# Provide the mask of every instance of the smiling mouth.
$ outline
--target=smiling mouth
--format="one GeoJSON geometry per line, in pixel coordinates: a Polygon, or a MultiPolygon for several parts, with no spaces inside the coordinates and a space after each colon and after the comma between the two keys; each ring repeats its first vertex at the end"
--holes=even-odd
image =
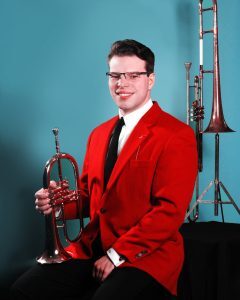
{"type": "Polygon", "coordinates": [[[133,93],[129,93],[121,91],[119,92],[116,91],[116,94],[122,98],[126,98],[130,97],[133,93]]]}

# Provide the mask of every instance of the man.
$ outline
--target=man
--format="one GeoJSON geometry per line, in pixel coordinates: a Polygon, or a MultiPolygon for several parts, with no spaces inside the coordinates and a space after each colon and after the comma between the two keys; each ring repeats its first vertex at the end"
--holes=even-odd
{"type": "MultiPolygon", "coordinates": [[[[47,294],[62,299],[112,299],[116,300],[153,299],[167,299],[176,294],[178,278],[184,258],[182,238],[178,230],[182,223],[192,195],[197,169],[197,154],[194,134],[190,127],[161,110],[157,103],[151,100],[151,91],[155,81],[154,68],[154,55],[148,47],[134,40],[116,41],[112,46],[108,59],[109,68],[108,77],[110,93],[119,109],[119,115],[106,122],[94,129],[89,138],[81,178],[81,194],[85,208],[89,207],[90,221],[82,233],[80,242],[70,244],[66,249],[74,259],[57,265],[37,265],[21,277],[12,288],[13,299],[43,299],[47,294]],[[114,158],[112,151],[117,141],[118,159],[114,158]]],[[[52,212],[48,190],[41,189],[36,194],[36,209],[46,215],[52,212]]],[[[68,205],[66,209],[66,216],[70,218],[77,216],[77,211],[68,205]]],[[[56,183],[52,182],[50,188],[55,189],[56,183]]]]}

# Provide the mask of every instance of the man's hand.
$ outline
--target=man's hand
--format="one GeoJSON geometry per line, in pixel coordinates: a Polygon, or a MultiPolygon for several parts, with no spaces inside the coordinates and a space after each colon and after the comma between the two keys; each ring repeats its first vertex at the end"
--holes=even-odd
{"type": "Polygon", "coordinates": [[[37,211],[45,215],[47,215],[51,213],[52,212],[52,208],[50,202],[49,194],[49,190],[53,189],[57,187],[57,183],[55,181],[51,181],[49,187],[49,189],[43,189],[43,188],[39,190],[35,193],[35,207],[37,211]]]}
{"type": "Polygon", "coordinates": [[[93,272],[93,277],[97,279],[102,282],[103,281],[107,278],[107,277],[112,271],[115,267],[114,265],[108,257],[109,256],[103,256],[94,263],[93,272]]]}

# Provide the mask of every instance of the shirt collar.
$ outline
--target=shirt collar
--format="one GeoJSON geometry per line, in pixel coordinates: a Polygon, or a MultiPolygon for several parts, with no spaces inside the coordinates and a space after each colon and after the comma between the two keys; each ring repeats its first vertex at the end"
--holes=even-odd
{"type": "Polygon", "coordinates": [[[124,119],[125,124],[127,128],[131,128],[135,127],[138,122],[145,113],[152,107],[153,103],[151,99],[151,97],[145,104],[136,110],[124,116],[121,113],[119,109],[119,118],[123,117],[124,119]]]}

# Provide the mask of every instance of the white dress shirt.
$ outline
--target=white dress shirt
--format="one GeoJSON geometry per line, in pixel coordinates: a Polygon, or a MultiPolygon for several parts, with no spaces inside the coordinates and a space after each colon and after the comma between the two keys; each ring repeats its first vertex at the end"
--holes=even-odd
{"type": "Polygon", "coordinates": [[[118,147],[118,154],[120,153],[123,147],[134,128],[145,113],[152,107],[153,103],[151,99],[149,99],[145,104],[136,110],[130,113],[123,116],[121,113],[120,109],[119,112],[119,118],[123,117],[125,124],[122,128],[119,138],[118,147]]]}

